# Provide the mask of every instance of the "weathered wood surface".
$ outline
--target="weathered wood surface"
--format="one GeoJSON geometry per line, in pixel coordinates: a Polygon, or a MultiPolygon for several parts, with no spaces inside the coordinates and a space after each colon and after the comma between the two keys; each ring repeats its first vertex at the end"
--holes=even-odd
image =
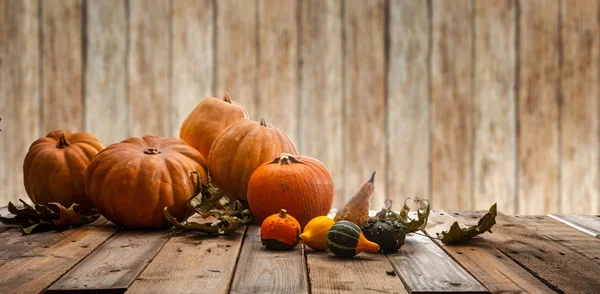
{"type": "MultiPolygon", "coordinates": [[[[516,216],[515,218],[511,217],[512,220],[533,230],[537,233],[564,245],[565,246],[589,258],[598,263],[600,263],[600,237],[596,237],[581,231],[550,217],[544,216],[516,216]]],[[[600,218],[597,219],[600,225],[600,218]]]]}
{"type": "Polygon", "coordinates": [[[172,10],[171,19],[173,36],[171,43],[172,48],[171,59],[172,84],[171,95],[172,99],[171,118],[171,136],[178,136],[181,125],[193,107],[206,97],[222,97],[223,93],[215,93],[213,88],[214,82],[215,59],[214,44],[215,39],[214,30],[215,2],[210,0],[183,0],[172,1],[172,10]]]}
{"type": "Polygon", "coordinates": [[[561,1],[561,29],[560,33],[561,55],[560,97],[561,107],[560,135],[561,139],[561,211],[575,214],[588,214],[595,213],[600,214],[600,164],[590,164],[600,162],[600,85],[600,28],[598,18],[600,11],[600,2],[595,0],[577,0],[575,1],[561,1]]]}
{"type": "Polygon", "coordinates": [[[257,96],[260,92],[257,88],[258,69],[257,12],[257,2],[251,1],[224,0],[226,1],[216,1],[216,36],[215,63],[215,95],[221,95],[225,92],[230,93],[232,99],[243,105],[247,110],[251,119],[258,120],[261,114],[257,112],[257,96]]]}
{"type": "Polygon", "coordinates": [[[560,221],[577,229],[593,236],[600,239],[600,216],[578,215],[551,214],[549,216],[560,221]]]}
{"type": "Polygon", "coordinates": [[[401,281],[395,274],[391,265],[387,258],[381,254],[375,254],[363,253],[351,259],[337,257],[328,252],[318,252],[307,248],[306,259],[312,293],[408,293],[401,281]]]}
{"type": "Polygon", "coordinates": [[[432,1],[432,42],[431,65],[431,153],[431,200],[438,207],[442,207],[446,209],[469,209],[473,206],[472,198],[472,131],[472,98],[473,94],[472,51],[472,6],[474,2],[467,0],[458,1],[432,1]]]}
{"type": "Polygon", "coordinates": [[[75,292],[88,290],[95,291],[119,291],[124,292],[134,281],[158,253],[169,239],[168,231],[140,231],[122,230],[95,250],[90,256],[76,266],[48,289],[49,292],[55,291],[60,292],[75,292]]]}
{"type": "MultiPolygon", "coordinates": [[[[342,121],[343,113],[343,94],[341,90],[343,86],[342,23],[342,2],[333,0],[310,0],[300,2],[301,10],[300,52],[300,98],[299,137],[296,143],[300,153],[320,160],[331,172],[335,190],[335,195],[344,195],[344,166],[342,121]]],[[[334,197],[333,207],[340,207],[344,204],[342,196],[334,197]]]]}
{"type": "Polygon", "coordinates": [[[164,246],[158,255],[154,258],[152,262],[127,291],[129,293],[228,293],[236,265],[246,227],[241,227],[231,235],[226,237],[205,238],[189,234],[181,234],[173,236],[164,246]]]}
{"type": "Polygon", "coordinates": [[[141,136],[152,134],[166,137],[174,135],[170,126],[170,106],[172,102],[170,95],[170,75],[169,71],[170,57],[170,2],[158,0],[129,0],[129,17],[128,32],[129,36],[128,61],[128,97],[129,105],[128,109],[130,136],[141,136]]]}
{"type": "Polygon", "coordinates": [[[66,273],[75,265],[85,258],[116,232],[116,227],[102,218],[93,224],[58,233],[54,232],[50,238],[35,245],[25,252],[7,261],[0,266],[0,293],[35,293],[42,292],[50,285],[66,273]]]}
{"type": "Polygon", "coordinates": [[[126,2],[114,0],[106,1],[86,1],[86,44],[84,76],[84,93],[85,131],[94,134],[100,141],[106,145],[119,142],[128,137],[128,129],[127,68],[127,6],[126,2]]]}
{"type": "Polygon", "coordinates": [[[267,121],[288,134],[293,143],[298,144],[298,115],[299,111],[298,84],[298,43],[299,35],[298,30],[299,0],[280,1],[276,0],[258,0],[258,21],[257,28],[259,49],[258,60],[258,79],[257,83],[259,91],[256,97],[258,106],[257,112],[260,117],[264,117],[267,121]]]}
{"type": "Polygon", "coordinates": [[[40,90],[40,47],[39,0],[0,0],[0,130],[0,193],[0,206],[5,206],[10,201],[15,201],[19,198],[27,198],[23,185],[22,164],[29,145],[40,136],[41,115],[40,90]]]}
{"type": "Polygon", "coordinates": [[[344,72],[344,127],[344,168],[345,172],[344,185],[346,189],[344,195],[337,195],[347,201],[357,192],[361,184],[367,180],[375,169],[377,173],[375,194],[370,203],[375,207],[381,207],[384,203],[386,192],[386,181],[387,173],[386,169],[385,126],[385,48],[385,1],[377,0],[375,1],[349,1],[344,3],[344,72]]]}
{"type": "MultiPolygon", "coordinates": [[[[510,217],[499,215],[495,218],[498,223],[494,226],[492,234],[483,234],[479,236],[485,242],[492,245],[526,269],[535,276],[543,280],[553,290],[568,293],[596,293],[600,286],[600,280],[596,277],[600,276],[600,264],[593,262],[588,258],[566,247],[559,243],[538,234],[532,230],[512,221],[510,217]]],[[[478,219],[486,212],[459,212],[451,215],[458,220],[460,224],[468,226],[477,224],[478,219]]]]}
{"type": "Polygon", "coordinates": [[[475,3],[474,61],[473,126],[473,199],[473,207],[490,207],[493,203],[498,203],[498,210],[508,214],[515,214],[517,206],[515,199],[516,126],[515,117],[515,85],[517,64],[516,55],[516,2],[512,0],[502,0],[488,3],[475,3]]]}
{"type": "Polygon", "coordinates": [[[486,288],[479,283],[474,277],[457,263],[429,238],[425,236],[417,234],[409,234],[399,253],[387,255],[395,271],[402,280],[407,289],[410,293],[429,292],[479,292],[483,293],[488,292],[486,288]]]}
{"type": "Polygon", "coordinates": [[[534,0],[519,2],[520,16],[519,55],[518,126],[518,185],[519,193],[518,214],[540,214],[559,211],[560,200],[559,189],[559,135],[558,86],[559,60],[558,37],[558,12],[559,1],[534,0]]]}
{"type": "Polygon", "coordinates": [[[395,198],[397,194],[406,197],[429,199],[430,167],[430,110],[429,87],[430,83],[429,68],[429,56],[430,52],[429,35],[430,28],[427,1],[403,1],[389,1],[389,59],[387,65],[387,157],[387,198],[395,198]]]}
{"type": "MultiPolygon", "coordinates": [[[[491,245],[479,239],[475,239],[467,243],[461,244],[444,245],[440,240],[435,240],[441,248],[470,273],[492,293],[526,292],[531,293],[549,293],[553,291],[537,278],[530,274],[517,263],[505,255],[500,251],[491,245]]],[[[450,227],[456,220],[449,213],[438,211],[432,211],[429,217],[426,231],[429,236],[434,237],[443,231],[448,231],[450,227]]]]}
{"type": "Polygon", "coordinates": [[[260,227],[256,226],[250,226],[247,230],[231,286],[230,293],[309,293],[309,287],[303,246],[297,246],[291,251],[272,251],[268,250],[261,244],[260,235],[260,227]]]}
{"type": "Polygon", "coordinates": [[[83,131],[83,74],[83,49],[82,30],[83,0],[68,0],[55,3],[40,1],[41,8],[42,38],[41,46],[42,50],[41,55],[42,79],[41,83],[43,104],[41,118],[42,122],[41,133],[44,135],[54,130],[61,129],[75,131],[83,131]]]}

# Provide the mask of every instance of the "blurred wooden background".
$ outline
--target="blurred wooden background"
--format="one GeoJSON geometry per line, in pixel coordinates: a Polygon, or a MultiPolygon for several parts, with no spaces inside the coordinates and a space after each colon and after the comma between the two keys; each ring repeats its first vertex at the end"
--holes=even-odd
{"type": "Polygon", "coordinates": [[[150,134],[175,137],[185,116],[205,96],[220,96],[227,91],[247,108],[253,119],[263,118],[288,133],[303,154],[316,157],[328,166],[335,180],[337,207],[351,197],[373,170],[377,170],[377,194],[371,205],[376,210],[387,197],[395,200],[397,210],[405,197],[430,198],[435,209],[486,209],[496,201],[503,213],[538,214],[551,212],[600,214],[600,0],[391,1],[277,1],[87,0],[40,1],[36,0],[0,0],[0,181],[0,205],[26,196],[22,183],[22,161],[31,142],[57,128],[91,132],[107,145],[128,137],[150,134]]]}

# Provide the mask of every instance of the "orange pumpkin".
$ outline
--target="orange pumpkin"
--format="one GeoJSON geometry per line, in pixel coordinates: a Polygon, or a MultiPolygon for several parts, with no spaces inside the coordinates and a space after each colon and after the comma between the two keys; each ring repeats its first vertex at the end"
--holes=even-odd
{"type": "Polygon", "coordinates": [[[50,202],[57,202],[68,208],[73,203],[79,204],[80,211],[88,211],[93,205],[85,198],[84,179],[85,171],[94,156],[104,148],[102,144],[96,137],[87,133],[56,130],[32,143],[23,163],[24,183],[26,192],[33,203],[46,205],[50,202]]]}
{"type": "Polygon", "coordinates": [[[329,172],[323,164],[314,158],[302,156],[295,156],[283,153],[273,160],[262,165],[251,175],[248,187],[248,203],[254,217],[259,223],[268,216],[276,212],[281,208],[285,209],[297,218],[302,228],[313,218],[327,214],[331,208],[333,200],[334,186],[329,172]]]}
{"type": "Polygon", "coordinates": [[[169,223],[164,216],[163,211],[166,206],[170,214],[181,221],[188,217],[187,201],[194,196],[198,184],[192,172],[197,172],[201,177],[203,183],[207,185],[208,179],[203,156],[196,150],[177,138],[164,139],[157,136],[146,136],[142,138],[130,138],[116,144],[110,145],[96,156],[92,161],[86,172],[85,187],[88,197],[106,218],[118,225],[130,228],[158,228],[167,227],[169,223]]]}
{"type": "Polygon", "coordinates": [[[257,168],[263,163],[271,160],[279,154],[283,152],[297,154],[296,148],[287,135],[282,131],[266,124],[265,120],[262,118],[260,123],[249,120],[242,120],[235,123],[224,130],[217,138],[213,144],[208,159],[208,167],[212,181],[225,192],[224,193],[232,198],[247,201],[247,192],[248,182],[252,173],[257,168]]]}
{"type": "Polygon", "coordinates": [[[298,237],[301,231],[299,223],[295,218],[288,214],[285,209],[281,209],[279,213],[271,215],[262,222],[260,234],[262,244],[269,249],[283,250],[292,248],[298,244],[298,237]]]}
{"type": "Polygon", "coordinates": [[[225,94],[223,99],[211,97],[206,98],[199,103],[186,118],[181,127],[179,136],[187,143],[198,150],[207,159],[212,145],[217,136],[227,127],[237,121],[243,119],[247,119],[249,116],[245,108],[238,103],[232,101],[228,93],[225,94]]]}

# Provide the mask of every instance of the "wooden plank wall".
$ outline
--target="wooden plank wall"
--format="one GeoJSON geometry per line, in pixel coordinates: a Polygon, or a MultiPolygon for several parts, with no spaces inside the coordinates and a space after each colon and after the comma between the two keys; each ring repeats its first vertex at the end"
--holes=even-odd
{"type": "Polygon", "coordinates": [[[225,91],[247,107],[252,119],[262,118],[287,132],[303,154],[316,157],[329,166],[336,185],[336,207],[348,200],[375,169],[377,191],[372,203],[374,209],[382,205],[386,197],[395,200],[397,209],[405,197],[429,198],[437,209],[485,209],[496,201],[501,211],[508,214],[577,213],[600,214],[600,22],[600,6],[596,0],[504,0],[487,3],[470,0],[453,1],[325,0],[292,1],[74,0],[53,2],[34,0],[0,0],[0,167],[0,205],[26,197],[22,184],[22,161],[31,141],[57,128],[91,132],[107,145],[126,138],[150,133],[177,137],[179,126],[191,108],[205,96],[222,96],[225,91]]]}

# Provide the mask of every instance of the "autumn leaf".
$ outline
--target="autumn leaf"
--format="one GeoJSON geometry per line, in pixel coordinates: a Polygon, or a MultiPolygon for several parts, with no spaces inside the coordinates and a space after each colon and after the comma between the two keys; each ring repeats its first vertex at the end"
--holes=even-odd
{"type": "Polygon", "coordinates": [[[81,218],[80,214],[76,213],[74,208],[79,205],[74,203],[68,208],[64,207],[64,206],[57,202],[51,202],[47,203],[56,207],[59,209],[59,215],[58,219],[52,220],[53,224],[60,228],[67,228],[71,226],[75,225],[80,222],[81,218]]]}
{"type": "Polygon", "coordinates": [[[222,235],[230,233],[234,231],[240,226],[249,223],[251,216],[250,211],[244,208],[239,201],[231,199],[227,196],[211,182],[208,185],[202,184],[200,176],[197,172],[190,173],[195,176],[198,187],[195,196],[188,201],[188,208],[192,211],[199,214],[205,222],[188,222],[190,221],[181,222],[172,217],[166,206],[164,212],[165,217],[173,226],[177,230],[186,231],[216,235],[222,235]]]}
{"type": "Polygon", "coordinates": [[[430,215],[430,204],[428,200],[424,199],[419,199],[407,198],[404,202],[403,208],[398,213],[388,210],[388,218],[393,218],[399,221],[406,229],[406,234],[416,232],[425,228],[427,224],[429,213],[430,215]],[[411,210],[408,204],[410,200],[418,205],[417,212],[417,218],[412,220],[409,216],[409,213],[411,210]]]}
{"type": "Polygon", "coordinates": [[[478,224],[467,228],[460,228],[458,222],[454,222],[451,226],[448,232],[444,231],[440,234],[438,232],[438,236],[443,243],[455,243],[467,241],[476,236],[483,233],[488,232],[492,233],[491,229],[495,223],[495,218],[497,215],[497,205],[495,204],[490,207],[488,212],[478,221],[478,224]]]}
{"type": "Polygon", "coordinates": [[[66,229],[71,227],[83,225],[97,220],[101,215],[95,211],[92,211],[88,214],[83,215],[74,210],[79,204],[74,204],[67,208],[58,203],[49,203],[49,206],[38,204],[34,207],[19,198],[19,201],[23,204],[23,208],[19,208],[9,201],[8,209],[10,213],[14,215],[13,217],[0,217],[0,222],[6,225],[18,226],[24,235],[30,234],[34,232],[44,231],[54,229],[66,229]],[[50,206],[54,206],[56,210],[51,209],[50,206]]]}

